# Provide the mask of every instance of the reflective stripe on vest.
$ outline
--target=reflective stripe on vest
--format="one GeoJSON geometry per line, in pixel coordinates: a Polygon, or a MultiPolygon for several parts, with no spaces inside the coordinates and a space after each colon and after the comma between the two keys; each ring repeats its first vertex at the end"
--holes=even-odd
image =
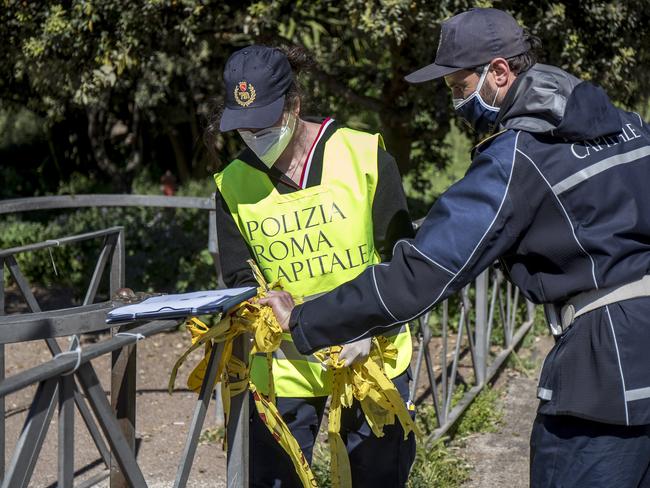
{"type": "MultiPolygon", "coordinates": [[[[319,185],[286,194],[279,194],[267,174],[240,160],[235,160],[214,177],[217,186],[258,265],[269,282],[280,280],[284,289],[297,297],[308,297],[325,293],[354,278],[368,266],[380,262],[374,246],[372,208],[377,181],[377,146],[383,143],[381,137],[347,129],[339,129],[325,142],[322,179],[319,185]]],[[[290,334],[284,334],[281,349],[273,358],[273,373],[277,395],[296,397],[322,396],[329,394],[330,373],[323,370],[316,358],[301,355],[292,343],[290,334]]],[[[405,332],[390,337],[400,351],[395,365],[386,364],[386,371],[390,378],[401,374],[410,363],[412,349],[408,327],[405,332]]],[[[267,393],[268,377],[265,357],[254,356],[251,366],[251,379],[261,393],[267,393]]]]}

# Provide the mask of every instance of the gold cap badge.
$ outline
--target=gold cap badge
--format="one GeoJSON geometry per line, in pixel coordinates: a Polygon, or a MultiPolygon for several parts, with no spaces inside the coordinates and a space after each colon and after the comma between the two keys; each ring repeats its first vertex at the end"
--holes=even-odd
{"type": "Polygon", "coordinates": [[[236,102],[241,106],[246,107],[250,105],[255,100],[256,96],[256,92],[252,84],[245,81],[240,81],[236,86],[234,90],[234,97],[236,102]]]}

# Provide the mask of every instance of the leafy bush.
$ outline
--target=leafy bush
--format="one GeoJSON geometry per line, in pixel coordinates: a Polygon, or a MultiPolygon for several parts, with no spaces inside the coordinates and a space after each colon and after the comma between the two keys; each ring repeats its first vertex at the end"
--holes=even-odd
{"type": "MultiPolygon", "coordinates": [[[[8,248],[116,226],[125,226],[126,260],[126,285],[136,291],[181,292],[189,290],[216,287],[216,273],[212,257],[207,250],[208,234],[208,214],[205,210],[145,208],[88,208],[74,211],[51,211],[9,216],[0,222],[0,248],[8,248]]],[[[76,298],[82,298],[91,277],[102,243],[101,238],[76,244],[57,246],[47,250],[18,254],[16,258],[24,274],[30,283],[49,287],[55,284],[72,287],[76,298]]],[[[211,190],[210,184],[201,182],[184,189],[178,194],[193,193],[207,195],[211,190]]],[[[70,188],[78,189],[88,184],[81,178],[69,183],[70,188]]],[[[108,279],[104,279],[100,292],[106,297],[108,279]]],[[[152,191],[152,185],[141,190],[152,191]]],[[[5,279],[6,285],[10,279],[7,272],[5,279]]]]}
{"type": "Polygon", "coordinates": [[[473,143],[452,121],[449,131],[440,145],[443,158],[438,161],[433,161],[427,165],[423,165],[419,171],[411,171],[403,177],[403,184],[408,201],[410,213],[413,219],[418,219],[425,216],[435,200],[439,196],[450,186],[462,177],[468,168],[471,161],[470,152],[473,143]]]}
{"type": "MultiPolygon", "coordinates": [[[[81,288],[81,285],[93,270],[83,271],[90,266],[90,258],[91,250],[86,242],[76,246],[61,246],[54,247],[49,250],[40,250],[16,255],[16,259],[23,274],[31,284],[38,284],[48,287],[56,284],[81,288]]],[[[55,240],[67,234],[58,222],[53,222],[46,224],[36,221],[22,220],[14,215],[0,222],[0,248],[6,248],[17,247],[51,239],[55,240]]],[[[5,273],[5,285],[10,284],[10,275],[5,273]]]]}

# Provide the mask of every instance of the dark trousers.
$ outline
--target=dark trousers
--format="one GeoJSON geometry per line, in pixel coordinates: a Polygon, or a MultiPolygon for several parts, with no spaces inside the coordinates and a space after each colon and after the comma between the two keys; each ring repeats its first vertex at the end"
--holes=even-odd
{"type": "Polygon", "coordinates": [[[638,426],[624,426],[599,423],[570,416],[558,416],[538,414],[532,429],[530,445],[530,488],[650,488],[650,425],[638,426]]]}
{"type": "MultiPolygon", "coordinates": [[[[415,440],[412,432],[406,441],[403,440],[403,431],[399,423],[384,428],[384,436],[380,438],[375,437],[366,421],[359,404],[355,401],[352,408],[342,408],[341,425],[341,436],[346,445],[350,460],[353,488],[374,487],[401,487],[405,485],[415,456],[415,440]]],[[[250,442],[250,483],[252,487],[300,488],[302,485],[289,458],[277,442],[272,437],[259,417],[251,399],[250,442]]],[[[276,404],[286,423],[299,444],[304,454],[311,464],[314,446],[325,407],[327,397],[303,398],[292,398],[278,397],[276,404]]],[[[409,373],[405,372],[393,380],[405,402],[408,398],[409,373]]]]}

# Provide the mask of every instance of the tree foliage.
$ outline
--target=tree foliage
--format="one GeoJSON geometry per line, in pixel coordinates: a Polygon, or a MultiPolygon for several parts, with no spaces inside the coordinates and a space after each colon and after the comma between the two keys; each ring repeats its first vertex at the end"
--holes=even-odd
{"type": "MultiPolygon", "coordinates": [[[[40,170],[42,191],[53,191],[74,172],[88,174],[114,191],[129,191],[134,177],[146,169],[154,177],[169,168],[183,180],[207,177],[220,164],[230,159],[241,143],[230,135],[217,139],[218,162],[210,160],[201,143],[202,121],[223,98],[222,68],[231,51],[250,43],[301,44],[313,54],[317,66],[305,79],[313,115],[330,115],[354,127],[381,131],[403,172],[433,164],[442,169],[449,161],[442,141],[450,129],[451,106],[446,87],[440,82],[409,86],[402,79],[407,73],[434,60],[441,20],[473,6],[493,6],[507,10],[544,41],[542,60],[562,67],[577,75],[603,85],[617,102],[629,106],[647,96],[650,17],[647,0],[524,1],[414,0],[286,0],[229,2],[212,0],[78,0],[37,2],[4,0],[0,14],[0,108],[15,118],[27,109],[38,116],[43,129],[26,131],[30,138],[41,133],[40,157],[25,165],[15,155],[36,148],[32,139],[1,145],[2,177],[20,179],[40,170]]],[[[20,194],[21,190],[2,189],[4,196],[20,194]]]]}
{"type": "Polygon", "coordinates": [[[63,157],[67,166],[75,166],[82,171],[97,168],[117,186],[116,190],[125,190],[135,174],[145,165],[156,159],[175,163],[177,173],[184,179],[205,174],[205,161],[200,150],[200,129],[198,116],[211,96],[218,95],[220,90],[218,74],[233,39],[223,40],[240,15],[221,3],[153,1],[142,2],[110,1],[39,2],[6,2],[2,15],[2,40],[7,49],[0,53],[4,76],[1,82],[0,93],[3,101],[26,107],[45,118],[54,148],[53,158],[63,157]]]}

